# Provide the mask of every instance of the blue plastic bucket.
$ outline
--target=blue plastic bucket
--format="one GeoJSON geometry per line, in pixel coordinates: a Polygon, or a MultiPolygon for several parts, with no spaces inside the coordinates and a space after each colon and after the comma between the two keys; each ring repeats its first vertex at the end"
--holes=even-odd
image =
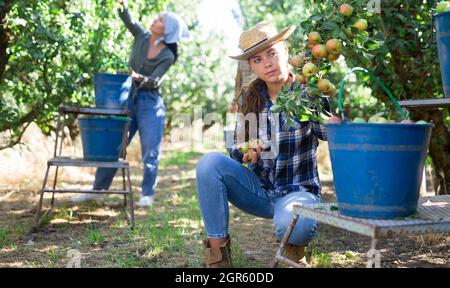
{"type": "MultiPolygon", "coordinates": [[[[416,212],[419,197],[425,159],[427,155],[433,124],[371,123],[351,123],[344,120],[338,124],[332,123],[326,124],[329,148],[337,200],[340,213],[344,215],[352,217],[389,219],[408,216],[416,212]]],[[[409,118],[407,113],[399,104],[387,87],[374,75],[366,69],[359,67],[354,67],[348,72],[341,83],[338,96],[338,105],[341,116],[345,119],[343,103],[343,94],[345,82],[355,72],[362,72],[370,77],[389,97],[405,120],[409,118]]]]}
{"type": "Polygon", "coordinates": [[[450,42],[450,11],[445,12],[433,15],[434,20],[436,29],[436,34],[439,56],[440,65],[442,77],[444,91],[445,97],[450,97],[450,42]]]}
{"type": "Polygon", "coordinates": [[[78,119],[80,127],[83,150],[84,160],[89,161],[94,161],[113,162],[118,160],[120,156],[122,144],[125,138],[127,130],[127,126],[130,121],[128,117],[103,117],[87,117],[78,119]]]}
{"type": "Polygon", "coordinates": [[[389,218],[404,217],[412,214],[416,211],[420,192],[420,186],[432,128],[432,124],[409,124],[391,123],[387,124],[373,123],[349,123],[345,121],[341,124],[326,124],[334,181],[338,205],[340,213],[347,216],[366,218],[389,218]]]}
{"type": "Polygon", "coordinates": [[[128,96],[129,90],[131,86],[131,77],[125,74],[111,74],[97,73],[94,77],[95,99],[96,103],[96,107],[101,108],[123,108],[126,100],[128,96]]]}

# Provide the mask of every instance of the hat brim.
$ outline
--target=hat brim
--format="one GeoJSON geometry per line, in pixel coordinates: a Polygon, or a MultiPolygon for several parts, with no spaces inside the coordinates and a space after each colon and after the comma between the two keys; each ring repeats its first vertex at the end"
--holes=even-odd
{"type": "Polygon", "coordinates": [[[295,26],[290,26],[281,32],[276,35],[253,47],[244,53],[239,55],[233,56],[228,56],[231,58],[237,60],[248,60],[251,56],[280,41],[286,40],[293,33],[296,28],[295,26]]]}

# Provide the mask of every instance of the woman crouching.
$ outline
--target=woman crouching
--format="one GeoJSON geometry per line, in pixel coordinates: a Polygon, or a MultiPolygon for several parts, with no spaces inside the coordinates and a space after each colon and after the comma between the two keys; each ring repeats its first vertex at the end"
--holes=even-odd
{"type": "MultiPolygon", "coordinates": [[[[317,167],[316,153],[319,139],[326,140],[326,129],[319,122],[290,119],[293,124],[287,125],[288,121],[285,113],[276,114],[269,111],[282,88],[294,89],[294,85],[300,85],[295,82],[295,75],[290,71],[288,61],[288,50],[284,42],[292,33],[296,27],[288,27],[279,34],[273,24],[263,21],[241,34],[239,46],[243,50],[241,55],[230,57],[237,60],[247,60],[258,78],[243,90],[238,109],[244,116],[253,113],[257,118],[257,140],[253,147],[242,149],[242,143],[250,138],[245,125],[239,122],[236,128],[236,135],[246,135],[246,140],[239,137],[230,152],[231,158],[219,153],[210,153],[203,156],[197,165],[197,192],[202,216],[205,226],[207,238],[204,242],[206,250],[206,267],[232,267],[229,230],[229,213],[228,202],[247,213],[260,217],[273,219],[276,236],[281,240],[291,220],[293,206],[297,204],[311,204],[320,202],[321,187],[317,167]],[[248,163],[248,169],[241,164],[248,163]]],[[[303,259],[305,246],[316,237],[317,223],[311,219],[299,218],[286,247],[286,256],[297,263],[303,259]]]]}

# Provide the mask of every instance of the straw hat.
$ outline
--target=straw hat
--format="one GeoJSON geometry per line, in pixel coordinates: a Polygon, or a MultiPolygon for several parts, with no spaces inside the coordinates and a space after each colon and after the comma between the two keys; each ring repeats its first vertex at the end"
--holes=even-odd
{"type": "Polygon", "coordinates": [[[242,33],[239,40],[239,46],[242,50],[242,54],[234,56],[229,56],[230,58],[238,60],[246,60],[254,54],[259,52],[272,45],[280,41],[287,39],[294,31],[296,27],[292,26],[285,28],[282,32],[278,33],[275,26],[271,23],[267,21],[262,21],[254,26],[254,27],[242,33]]]}

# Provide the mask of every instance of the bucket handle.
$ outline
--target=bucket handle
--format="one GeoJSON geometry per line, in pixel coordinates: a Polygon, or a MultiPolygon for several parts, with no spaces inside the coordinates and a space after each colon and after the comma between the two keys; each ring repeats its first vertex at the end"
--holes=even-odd
{"type": "Polygon", "coordinates": [[[428,44],[432,45],[435,41],[434,37],[435,33],[434,28],[435,30],[434,21],[435,23],[435,19],[433,14],[431,14],[431,30],[430,43],[428,44]]]}
{"type": "Polygon", "coordinates": [[[382,83],[380,79],[367,70],[367,69],[359,67],[354,67],[348,72],[341,83],[338,96],[338,104],[339,112],[341,115],[343,120],[345,118],[342,97],[345,83],[350,76],[355,72],[363,72],[370,76],[382,89],[388,95],[400,112],[401,115],[403,119],[409,119],[408,113],[401,107],[395,98],[386,86],[382,83]]]}

